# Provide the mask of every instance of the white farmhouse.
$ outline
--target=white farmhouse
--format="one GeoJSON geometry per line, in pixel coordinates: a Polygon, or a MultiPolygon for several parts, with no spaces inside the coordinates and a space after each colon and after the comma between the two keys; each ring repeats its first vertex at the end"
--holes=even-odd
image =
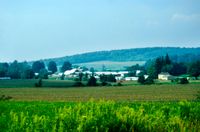
{"type": "Polygon", "coordinates": [[[158,74],[158,79],[161,80],[172,80],[174,77],[167,72],[160,72],[162,73],[158,74]]]}
{"type": "Polygon", "coordinates": [[[125,81],[137,81],[138,79],[138,77],[125,77],[125,81]]]}

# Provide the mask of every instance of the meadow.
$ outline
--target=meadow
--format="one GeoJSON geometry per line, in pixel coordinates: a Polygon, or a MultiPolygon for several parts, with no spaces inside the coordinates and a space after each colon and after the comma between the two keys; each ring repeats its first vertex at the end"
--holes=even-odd
{"type": "Polygon", "coordinates": [[[31,87],[23,88],[0,88],[0,95],[4,95],[12,97],[12,100],[23,101],[71,101],[76,102],[83,101],[87,101],[92,98],[96,100],[103,99],[108,100],[112,100],[120,102],[127,101],[131,102],[134,101],[174,101],[187,100],[191,101],[196,99],[197,92],[200,91],[200,84],[189,84],[185,85],[175,84],[162,84],[158,85],[144,85],[122,86],[109,86],[101,87],[103,86],[95,87],[79,87],[57,88],[50,88],[46,87],[38,88],[29,88],[31,87]]]}
{"type": "Polygon", "coordinates": [[[72,131],[105,132],[103,131],[111,132],[115,131],[128,132],[139,131],[137,132],[152,131],[161,132],[170,131],[177,131],[184,132],[191,131],[195,132],[200,130],[200,103],[197,99],[197,95],[200,90],[200,84],[196,82],[184,85],[166,82],[162,82],[152,85],[140,85],[135,82],[129,82],[123,83],[123,86],[73,87],[74,83],[73,81],[67,81],[45,80],[43,83],[45,87],[37,88],[33,86],[36,80],[4,80],[0,85],[0,96],[3,95],[10,97],[10,100],[0,100],[0,131],[3,132],[12,131],[19,132],[30,131],[41,132],[48,131],[57,132],[72,131]],[[32,82],[31,84],[27,82],[32,82]]]}
{"type": "Polygon", "coordinates": [[[127,61],[123,62],[122,60],[122,62],[116,61],[96,61],[96,62],[80,63],[79,63],[75,65],[82,66],[89,68],[93,67],[95,69],[101,71],[102,69],[103,64],[107,70],[112,70],[110,69],[115,70],[126,70],[126,68],[137,64],[142,65],[146,64],[145,63],[145,61],[127,61]]]}
{"type": "Polygon", "coordinates": [[[47,102],[0,102],[0,124],[1,132],[14,131],[20,132],[27,131],[25,132],[33,131],[42,132],[46,131],[59,132],[70,131],[74,132],[76,131],[81,132],[85,131],[90,132],[115,132],[119,131],[124,132],[131,132],[136,131],[140,132],[149,131],[156,131],[160,132],[171,131],[183,132],[190,131],[196,132],[200,130],[200,102],[188,102],[184,101],[178,102],[167,102],[163,103],[159,102],[121,103],[117,103],[113,101],[106,101],[102,100],[98,101],[91,100],[87,102],[74,103],[58,102],[51,103],[47,102]]]}

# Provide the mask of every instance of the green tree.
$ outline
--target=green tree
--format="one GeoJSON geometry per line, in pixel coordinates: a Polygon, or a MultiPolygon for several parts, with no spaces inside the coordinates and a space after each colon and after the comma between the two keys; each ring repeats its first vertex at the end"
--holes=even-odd
{"type": "Polygon", "coordinates": [[[45,69],[45,65],[43,61],[35,61],[32,65],[32,69],[35,73],[39,73],[41,69],[45,69]]]}
{"type": "Polygon", "coordinates": [[[8,76],[12,78],[13,79],[19,79],[20,77],[21,72],[21,68],[18,62],[18,61],[15,60],[14,62],[10,64],[10,66],[8,70],[8,76]]]}
{"type": "Polygon", "coordinates": [[[168,73],[172,70],[173,66],[172,64],[168,65],[170,64],[166,65],[163,66],[161,71],[164,72],[168,72],[168,73]]]}
{"type": "Polygon", "coordinates": [[[161,72],[163,65],[163,61],[162,57],[158,57],[160,58],[156,58],[155,63],[155,70],[156,74],[155,72],[156,76],[160,73],[161,73],[161,72]]]}
{"type": "Polygon", "coordinates": [[[53,75],[56,71],[57,73],[57,65],[54,61],[50,61],[48,65],[48,70],[52,72],[53,75]]]}
{"type": "Polygon", "coordinates": [[[200,61],[195,61],[197,62],[193,62],[189,67],[188,72],[191,76],[194,76],[197,80],[198,78],[198,77],[200,74],[200,61]]]}
{"type": "Polygon", "coordinates": [[[69,61],[65,61],[62,66],[61,68],[61,72],[66,72],[64,71],[71,70],[72,69],[72,65],[69,61]]]}
{"type": "Polygon", "coordinates": [[[166,54],[165,59],[165,65],[170,65],[172,63],[170,59],[168,54],[166,54]]]}
{"type": "Polygon", "coordinates": [[[103,74],[101,75],[100,76],[100,80],[103,84],[103,82],[107,82],[107,76],[103,74]]]}
{"type": "Polygon", "coordinates": [[[48,71],[45,69],[41,69],[39,73],[39,78],[42,79],[48,79],[48,71]]]}
{"type": "Polygon", "coordinates": [[[138,83],[143,84],[145,83],[145,79],[144,75],[139,75],[138,79],[138,83]]]}
{"type": "Polygon", "coordinates": [[[79,73],[78,77],[79,75],[79,81],[81,82],[83,78],[84,74],[83,73],[79,73]]]}
{"type": "Polygon", "coordinates": [[[21,78],[24,79],[33,79],[35,75],[33,70],[31,69],[27,69],[23,71],[21,75],[21,78]]]}
{"type": "Polygon", "coordinates": [[[0,77],[4,77],[8,75],[7,74],[9,68],[9,64],[7,63],[0,63],[0,77]]]}
{"type": "Polygon", "coordinates": [[[150,76],[145,80],[145,84],[154,84],[154,78],[151,76],[150,76]]]}
{"type": "Polygon", "coordinates": [[[155,67],[155,64],[153,63],[149,66],[148,66],[147,70],[147,74],[155,79],[159,78],[158,77],[158,73],[155,67]]]}
{"type": "Polygon", "coordinates": [[[87,86],[97,86],[97,82],[95,77],[93,76],[92,75],[88,81],[87,86]]]}
{"type": "Polygon", "coordinates": [[[173,65],[170,71],[168,72],[172,75],[177,76],[184,74],[188,73],[187,72],[187,66],[183,63],[173,63],[173,65]]]}
{"type": "Polygon", "coordinates": [[[90,72],[92,72],[92,77],[94,74],[95,70],[92,66],[90,69],[90,72]]]}
{"type": "Polygon", "coordinates": [[[109,76],[108,74],[107,81],[110,82],[116,82],[115,76],[111,74],[109,76]]]}

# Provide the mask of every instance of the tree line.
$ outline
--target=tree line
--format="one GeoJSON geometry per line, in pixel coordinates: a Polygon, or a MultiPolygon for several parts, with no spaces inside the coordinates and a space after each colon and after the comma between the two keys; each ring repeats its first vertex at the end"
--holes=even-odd
{"type": "MultiPolygon", "coordinates": [[[[31,65],[26,62],[19,62],[15,60],[14,62],[10,63],[0,63],[0,77],[9,77],[12,79],[32,79],[36,78],[47,79],[48,77],[48,75],[53,74],[58,71],[58,68],[56,62],[52,61],[50,61],[46,67],[45,63],[42,61],[36,61],[31,65]]],[[[72,65],[69,61],[65,61],[60,69],[61,72],[72,69],[72,65]]]]}
{"type": "MultiPolygon", "coordinates": [[[[188,76],[193,77],[197,80],[199,75],[200,77],[200,61],[196,60],[192,62],[175,62],[171,59],[170,58],[168,54],[165,55],[167,56],[162,56],[155,58],[157,59],[147,61],[145,65],[143,66],[141,66],[137,64],[133,66],[127,68],[127,69],[129,72],[128,76],[137,76],[139,77],[138,82],[144,84],[150,84],[154,83],[154,79],[157,79],[159,74],[162,72],[168,73],[174,76],[178,76],[186,74],[188,76]],[[139,70],[143,71],[138,75],[136,75],[136,71],[138,70],[139,70]],[[144,76],[146,73],[148,76],[149,77],[145,79],[144,76]]],[[[182,79],[180,81],[186,82],[188,80],[182,79]]]]}
{"type": "MultiPolygon", "coordinates": [[[[145,65],[144,66],[136,65],[127,68],[128,72],[129,70],[128,76],[136,76],[136,70],[140,70],[143,72],[139,73],[143,75],[145,74],[149,75],[150,80],[150,83],[152,79],[157,79],[158,78],[158,74],[162,72],[167,72],[174,76],[179,76],[183,74],[187,74],[197,79],[200,74],[200,61],[196,60],[192,62],[176,62],[171,59],[167,53],[166,56],[160,56],[153,60],[147,61],[145,65]]],[[[69,61],[65,61],[59,69],[55,61],[52,61],[48,62],[47,67],[43,61],[36,61],[32,63],[32,65],[26,62],[19,62],[15,60],[14,62],[10,63],[0,63],[0,77],[10,77],[13,79],[29,79],[38,78],[47,79],[49,74],[53,74],[59,70],[61,72],[72,69],[72,65],[69,61]]],[[[105,75],[100,77],[101,81],[104,82],[109,81],[111,82],[116,81],[113,76],[105,76],[105,75]]],[[[94,71],[93,67],[89,70],[94,73],[94,71]]]]}
{"type": "Polygon", "coordinates": [[[159,78],[158,77],[158,74],[162,72],[167,72],[172,75],[175,76],[179,76],[184,74],[188,74],[189,76],[194,77],[197,79],[200,74],[200,61],[186,62],[173,62],[170,58],[168,54],[165,55],[167,56],[162,56],[157,58],[153,61],[148,64],[146,64],[147,74],[155,79],[159,78]]]}

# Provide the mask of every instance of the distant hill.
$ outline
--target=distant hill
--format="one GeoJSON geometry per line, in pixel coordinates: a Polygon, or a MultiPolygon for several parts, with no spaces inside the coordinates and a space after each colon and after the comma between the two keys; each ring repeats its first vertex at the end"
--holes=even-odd
{"type": "Polygon", "coordinates": [[[159,56],[163,56],[167,54],[168,53],[171,58],[175,61],[180,62],[187,62],[200,59],[200,47],[196,48],[190,48],[170,47],[154,47],[152,48],[143,48],[125,49],[119,50],[103,51],[91,52],[82,54],[78,54],[70,56],[67,56],[58,58],[46,59],[42,61],[46,61],[44,62],[47,63],[52,60],[56,62],[57,62],[58,65],[60,65],[65,61],[69,61],[73,64],[84,63],[100,61],[115,61],[119,62],[132,61],[146,61],[152,59],[153,59],[159,56]]]}

